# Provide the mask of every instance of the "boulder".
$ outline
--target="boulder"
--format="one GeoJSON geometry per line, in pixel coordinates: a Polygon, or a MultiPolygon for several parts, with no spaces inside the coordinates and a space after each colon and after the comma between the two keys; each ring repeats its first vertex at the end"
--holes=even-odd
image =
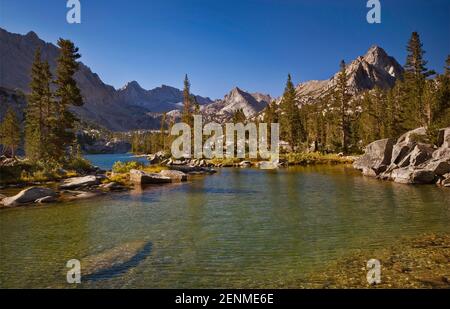
{"type": "Polygon", "coordinates": [[[175,170],[162,170],[159,174],[165,177],[169,177],[172,181],[187,181],[187,174],[186,174],[183,172],[175,170]]]}
{"type": "Polygon", "coordinates": [[[373,142],[366,147],[365,154],[356,160],[353,164],[354,168],[361,170],[364,174],[369,176],[373,176],[377,175],[386,170],[391,161],[391,156],[394,144],[394,139],[384,139],[373,142]]]}
{"type": "Polygon", "coordinates": [[[450,127],[446,127],[448,128],[441,129],[438,133],[437,146],[440,147],[450,148],[450,127]]]}
{"type": "Polygon", "coordinates": [[[446,158],[446,159],[450,160],[450,127],[442,129],[441,129],[438,134],[438,138],[437,145],[439,147],[433,154],[433,159],[442,159],[446,158]]]}
{"type": "Polygon", "coordinates": [[[181,165],[178,165],[174,166],[170,166],[170,169],[180,171],[187,174],[212,174],[217,172],[217,171],[211,168],[205,167],[195,166],[181,165]]]}
{"type": "Polygon", "coordinates": [[[148,160],[150,164],[157,164],[161,162],[161,158],[159,157],[155,154],[152,154],[148,156],[147,159],[148,160]]]}
{"type": "Polygon", "coordinates": [[[430,171],[439,176],[441,176],[445,174],[450,173],[450,160],[448,160],[444,158],[445,159],[442,159],[432,160],[421,165],[420,166],[422,169],[430,171]]]}
{"type": "Polygon", "coordinates": [[[106,183],[99,186],[101,189],[110,190],[108,191],[113,191],[124,190],[125,188],[124,186],[115,182],[108,182],[110,183],[106,183]]]}
{"type": "Polygon", "coordinates": [[[442,176],[442,178],[443,178],[440,183],[440,185],[446,187],[450,187],[450,173],[448,173],[442,176]]]}
{"type": "Polygon", "coordinates": [[[397,144],[416,142],[418,141],[417,139],[421,137],[425,137],[427,134],[427,129],[424,127],[421,127],[414,129],[405,133],[397,139],[397,144]]]}
{"type": "Polygon", "coordinates": [[[89,186],[96,185],[100,183],[100,179],[94,175],[88,175],[90,176],[68,178],[62,182],[64,183],[60,185],[61,190],[62,189],[74,189],[89,186]]]}
{"type": "Polygon", "coordinates": [[[243,161],[239,163],[239,166],[243,168],[247,168],[252,166],[252,163],[249,161],[243,161]]]}
{"type": "MultiPolygon", "coordinates": [[[[394,163],[398,165],[402,162],[409,153],[413,150],[417,143],[418,137],[425,137],[427,133],[426,128],[422,127],[415,129],[407,132],[400,137],[398,139],[392,150],[392,156],[391,163],[394,163]]],[[[405,164],[402,165],[406,166],[405,164]]]]}
{"type": "Polygon", "coordinates": [[[258,164],[257,164],[260,169],[277,169],[280,165],[278,161],[260,161],[262,162],[258,162],[258,164]]]}
{"type": "Polygon", "coordinates": [[[143,171],[132,169],[130,172],[130,181],[135,183],[138,184],[156,184],[169,183],[172,181],[171,178],[155,173],[147,173],[143,171]]]}
{"type": "Polygon", "coordinates": [[[433,172],[428,170],[424,170],[418,169],[419,170],[414,170],[412,174],[411,181],[412,184],[430,184],[434,183],[436,178],[436,174],[433,172]]]}
{"type": "Polygon", "coordinates": [[[35,203],[40,203],[38,204],[47,203],[52,203],[57,201],[57,198],[53,196],[45,196],[47,197],[40,198],[35,201],[35,203]]]}
{"type": "Polygon", "coordinates": [[[398,165],[399,167],[414,166],[418,166],[431,159],[433,154],[434,150],[431,146],[424,144],[418,144],[414,146],[414,147],[402,160],[398,165]]]}
{"type": "Polygon", "coordinates": [[[394,182],[406,184],[411,184],[412,182],[412,180],[413,170],[412,170],[407,167],[403,168],[399,168],[395,169],[391,172],[390,177],[394,182]]]}
{"type": "Polygon", "coordinates": [[[41,187],[31,187],[21,191],[17,194],[15,196],[3,198],[1,202],[3,205],[8,207],[35,202],[37,200],[41,198],[52,196],[50,197],[54,197],[58,194],[53,190],[49,188],[41,187]]]}

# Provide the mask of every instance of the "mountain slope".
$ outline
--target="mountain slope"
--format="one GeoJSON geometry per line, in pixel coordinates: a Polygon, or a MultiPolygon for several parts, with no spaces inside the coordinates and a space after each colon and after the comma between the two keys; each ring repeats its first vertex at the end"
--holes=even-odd
{"type": "MultiPolygon", "coordinates": [[[[143,107],[153,112],[165,112],[179,108],[183,100],[183,92],[176,88],[165,85],[149,90],[144,89],[135,81],[133,81],[128,83],[123,87],[117,91],[117,100],[128,105],[135,105],[143,107]]],[[[198,96],[194,96],[200,105],[209,104],[213,102],[211,99],[198,96]]]]}
{"type": "MultiPolygon", "coordinates": [[[[144,90],[135,82],[131,82],[124,88],[117,90],[113,87],[102,82],[98,75],[85,66],[81,61],[79,71],[74,75],[85,102],[84,106],[72,108],[78,117],[88,122],[93,122],[114,131],[125,131],[135,129],[147,129],[159,127],[159,120],[149,113],[155,111],[159,112],[172,110],[182,99],[182,92],[176,88],[164,86],[150,90],[144,90]]],[[[54,74],[56,66],[56,60],[59,54],[59,49],[53,44],[44,42],[33,31],[25,35],[14,34],[0,28],[0,86],[12,90],[18,90],[29,93],[30,72],[36,48],[41,48],[42,59],[48,61],[54,74]]],[[[200,104],[213,102],[208,98],[196,97],[200,104]]]]}

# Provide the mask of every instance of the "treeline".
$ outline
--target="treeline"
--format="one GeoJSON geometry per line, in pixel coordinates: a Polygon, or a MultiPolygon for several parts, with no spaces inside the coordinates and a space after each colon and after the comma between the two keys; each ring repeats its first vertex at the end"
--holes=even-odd
{"type": "Polygon", "coordinates": [[[75,134],[75,127],[77,120],[73,113],[68,109],[72,106],[83,106],[83,100],[81,94],[74,77],[79,67],[77,60],[81,57],[73,42],[60,38],[57,42],[60,52],[57,62],[55,79],[52,75],[48,61],[42,61],[40,48],[36,50],[31,72],[30,93],[27,97],[27,105],[25,111],[24,123],[20,124],[16,114],[13,109],[9,108],[1,124],[1,144],[14,156],[16,150],[20,145],[23,138],[25,154],[31,163],[40,164],[44,166],[65,166],[70,165],[72,161],[80,158],[80,153],[75,134]]]}
{"type": "Polygon", "coordinates": [[[397,81],[393,89],[383,89],[377,88],[354,96],[350,95],[347,83],[346,66],[342,60],[335,87],[325,95],[312,104],[305,104],[299,107],[299,98],[289,75],[285,90],[280,104],[272,103],[265,109],[264,122],[280,122],[282,140],[289,142],[293,151],[310,151],[356,153],[360,152],[364,146],[375,140],[390,137],[396,137],[409,130],[423,126],[427,127],[430,132],[429,136],[436,136],[435,131],[439,128],[450,126],[450,55],[446,60],[444,73],[440,75],[427,69],[427,62],[424,58],[425,53],[418,33],[413,32],[407,47],[408,54],[404,68],[404,73],[397,81]]]}

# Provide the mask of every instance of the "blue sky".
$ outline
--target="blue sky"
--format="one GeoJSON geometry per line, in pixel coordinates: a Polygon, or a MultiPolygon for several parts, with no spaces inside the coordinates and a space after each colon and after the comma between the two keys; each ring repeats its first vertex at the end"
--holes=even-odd
{"type": "Polygon", "coordinates": [[[12,32],[25,34],[32,29],[43,39],[54,43],[60,37],[69,38],[79,46],[83,61],[107,83],[119,88],[129,81],[136,80],[145,88],[149,89],[164,84],[181,88],[184,74],[188,72],[194,93],[219,99],[235,85],[250,91],[258,91],[278,96],[282,93],[287,73],[292,73],[295,83],[313,79],[328,79],[338,68],[340,59],[351,60],[364,53],[373,44],[380,45],[403,65],[406,57],[405,47],[412,31],[418,31],[421,36],[430,68],[441,71],[446,57],[450,52],[450,0],[381,0],[382,10],[382,24],[367,24],[366,19],[367,10],[365,0],[304,0],[226,0],[80,0],[82,7],[82,23],[78,25],[66,23],[66,0],[19,1],[15,0],[0,0],[0,27],[12,32]]]}

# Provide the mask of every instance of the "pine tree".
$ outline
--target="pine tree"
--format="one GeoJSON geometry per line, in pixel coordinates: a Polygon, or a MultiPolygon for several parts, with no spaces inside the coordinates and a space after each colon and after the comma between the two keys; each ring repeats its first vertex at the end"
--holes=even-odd
{"type": "Polygon", "coordinates": [[[74,146],[75,141],[74,124],[77,119],[68,109],[72,106],[83,106],[83,99],[80,91],[74,78],[74,74],[79,70],[79,64],[77,61],[81,56],[78,52],[79,49],[70,40],[60,39],[58,41],[58,45],[60,49],[60,54],[57,61],[56,78],[55,85],[56,83],[57,88],[55,95],[57,99],[57,117],[58,129],[55,135],[55,143],[58,147],[55,151],[56,158],[60,161],[64,160],[65,152],[69,146],[74,146]]]}
{"type": "Polygon", "coordinates": [[[401,120],[402,128],[405,131],[413,129],[419,126],[426,126],[430,124],[429,113],[430,108],[428,104],[424,99],[424,92],[426,84],[426,79],[435,73],[426,69],[427,62],[424,58],[425,51],[423,49],[423,45],[417,32],[413,32],[407,46],[408,55],[406,60],[404,77],[406,93],[406,99],[403,103],[402,108],[402,116],[401,120]]]}
{"type": "Polygon", "coordinates": [[[349,149],[349,145],[351,137],[351,121],[349,113],[350,105],[350,96],[348,92],[347,81],[346,65],[343,59],[340,65],[340,71],[338,75],[336,88],[335,91],[335,101],[337,105],[339,112],[339,117],[341,133],[341,148],[344,153],[348,153],[349,149]]]}
{"type": "Polygon", "coordinates": [[[160,132],[160,149],[164,151],[166,147],[165,144],[166,126],[166,121],[167,115],[165,111],[162,115],[161,121],[160,132]]]}
{"type": "Polygon", "coordinates": [[[12,107],[9,107],[1,124],[0,125],[0,144],[4,145],[4,150],[9,151],[14,158],[16,149],[19,147],[21,135],[19,122],[17,118],[16,114],[12,107]]]}
{"type": "Polygon", "coordinates": [[[186,123],[192,127],[193,123],[191,107],[190,82],[188,78],[188,75],[186,73],[184,81],[183,98],[183,105],[182,122],[186,123]]]}
{"type": "Polygon", "coordinates": [[[25,121],[25,151],[27,156],[30,160],[35,161],[46,159],[53,155],[52,138],[55,124],[54,117],[52,95],[50,88],[51,79],[52,79],[48,63],[41,61],[41,53],[39,48],[35,53],[35,58],[32,66],[30,87],[31,91],[27,101],[25,121]]]}
{"type": "Polygon", "coordinates": [[[282,112],[281,117],[281,132],[282,136],[291,146],[294,151],[300,144],[305,138],[305,134],[303,130],[303,125],[301,120],[300,113],[297,103],[298,103],[296,91],[292,81],[291,75],[289,73],[281,104],[281,108],[282,112]]]}
{"type": "Polygon", "coordinates": [[[237,109],[234,113],[232,119],[233,123],[244,123],[246,121],[246,117],[244,111],[243,113],[243,109],[237,109]]]}
{"type": "Polygon", "coordinates": [[[446,64],[444,74],[439,75],[436,80],[435,99],[434,103],[432,107],[431,116],[431,127],[437,128],[448,127],[450,124],[450,54],[446,60],[446,64]]]}

